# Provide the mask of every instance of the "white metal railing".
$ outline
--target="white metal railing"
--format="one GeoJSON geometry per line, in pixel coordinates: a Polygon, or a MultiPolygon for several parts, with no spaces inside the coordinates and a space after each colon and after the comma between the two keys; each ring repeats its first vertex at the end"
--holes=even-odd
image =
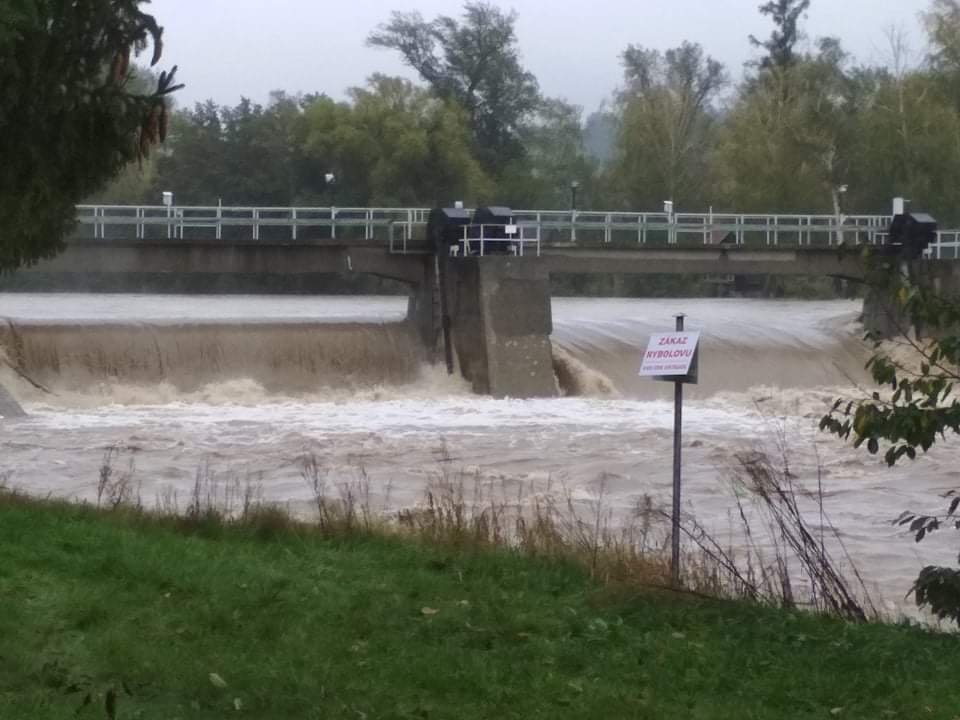
{"type": "Polygon", "coordinates": [[[930,259],[950,259],[955,260],[960,259],[960,230],[948,230],[938,232],[936,242],[930,245],[925,252],[924,256],[930,259]]]}
{"type": "Polygon", "coordinates": [[[532,245],[536,256],[540,257],[541,251],[540,226],[534,223],[518,223],[516,224],[486,224],[463,226],[458,244],[451,247],[451,254],[483,256],[498,250],[521,256],[525,256],[525,245],[532,245]]]}
{"type": "MultiPolygon", "coordinates": [[[[459,228],[459,239],[450,248],[451,255],[462,256],[482,256],[499,251],[519,256],[528,255],[527,247],[531,246],[535,255],[539,257],[541,253],[541,243],[540,226],[535,223],[526,222],[510,224],[490,224],[470,225],[459,228]]],[[[423,243],[412,243],[412,231],[420,229],[425,230],[427,222],[415,222],[410,228],[407,223],[393,223],[389,229],[389,249],[391,253],[405,254],[413,251],[422,252],[424,248],[423,243]]]]}
{"type": "MultiPolygon", "coordinates": [[[[422,252],[429,208],[268,207],[80,205],[77,209],[81,233],[92,233],[93,239],[137,239],[144,240],[289,242],[338,239],[387,243],[391,252],[422,252]]],[[[884,241],[891,215],[780,214],[655,212],[516,210],[512,215],[520,236],[516,251],[521,252],[534,243],[539,254],[541,246],[584,242],[610,244],[615,241],[642,244],[727,244],[778,247],[798,247],[874,244],[884,241]]],[[[939,233],[938,240],[924,255],[931,258],[960,259],[960,231],[949,230],[939,233]]],[[[470,247],[461,246],[461,252],[473,252],[472,237],[470,247]]],[[[485,248],[487,237],[479,242],[485,248]]]]}
{"type": "Polygon", "coordinates": [[[79,205],[77,209],[79,223],[83,226],[93,226],[93,239],[106,239],[109,228],[128,233],[132,228],[135,239],[146,239],[152,229],[168,239],[204,239],[220,240],[227,228],[250,228],[250,240],[261,240],[263,228],[285,228],[288,240],[295,241],[305,228],[327,228],[334,240],[338,229],[361,228],[365,239],[375,239],[374,230],[399,221],[412,225],[426,220],[429,209],[403,208],[271,207],[181,206],[79,205]]]}

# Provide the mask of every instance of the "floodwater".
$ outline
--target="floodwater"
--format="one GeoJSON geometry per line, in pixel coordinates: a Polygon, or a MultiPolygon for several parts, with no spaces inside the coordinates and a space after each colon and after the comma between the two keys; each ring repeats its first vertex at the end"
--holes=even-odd
{"type": "Polygon", "coordinates": [[[827,512],[874,594],[898,608],[922,565],[956,562],[955,536],[947,530],[918,545],[890,524],[902,510],[937,511],[945,504],[937,494],[960,485],[960,447],[950,438],[916,461],[894,469],[817,431],[818,420],[838,395],[850,395],[865,378],[858,302],[832,301],[554,299],[555,361],[565,369],[567,397],[548,400],[497,400],[474,396],[464,382],[428,364],[405,323],[406,298],[0,294],[0,349],[38,388],[3,365],[0,380],[31,415],[0,425],[3,440],[0,470],[10,485],[36,493],[92,500],[106,448],[119,449],[118,472],[132,467],[143,499],[189,492],[198,470],[221,477],[254,478],[267,498],[306,509],[312,495],[301,473],[302,457],[313,453],[334,483],[369,477],[374,507],[395,508],[417,504],[427,483],[441,473],[464,473],[490,491],[527,496],[562,489],[587,506],[599,493],[619,522],[646,496],[669,503],[671,482],[672,386],[636,376],[640,355],[650,333],[671,329],[675,312],[687,313],[687,329],[702,331],[701,383],[687,388],[684,416],[684,507],[720,536],[736,537],[736,507],[731,480],[738,456],[760,450],[786,461],[797,483],[813,490],[822,482],[827,512]]]}

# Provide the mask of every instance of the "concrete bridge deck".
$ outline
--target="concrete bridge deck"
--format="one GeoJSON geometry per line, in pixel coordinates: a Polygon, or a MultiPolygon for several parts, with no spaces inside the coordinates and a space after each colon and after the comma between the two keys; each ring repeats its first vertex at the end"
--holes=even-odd
{"type": "MultiPolygon", "coordinates": [[[[425,253],[390,254],[376,241],[267,244],[262,242],[192,241],[135,241],[72,241],[60,255],[23,271],[78,273],[110,272],[294,274],[317,273],[366,273],[414,284],[422,281],[425,263],[433,257],[425,253]]],[[[539,257],[523,258],[539,265],[548,273],[635,274],[823,275],[858,278],[863,276],[862,256],[857,248],[783,248],[760,249],[732,246],[657,247],[639,246],[631,249],[568,246],[544,247],[539,257]]]]}

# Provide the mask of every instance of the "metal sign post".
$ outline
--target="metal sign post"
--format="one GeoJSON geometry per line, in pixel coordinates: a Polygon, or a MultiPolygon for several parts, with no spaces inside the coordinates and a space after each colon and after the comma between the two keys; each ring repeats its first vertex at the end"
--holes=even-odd
{"type": "MultiPolygon", "coordinates": [[[[682,464],[681,453],[683,390],[683,383],[680,379],[674,382],[675,390],[673,460],[672,532],[671,574],[674,585],[679,585],[680,555],[680,522],[681,500],[681,468],[682,464]]],[[[681,314],[676,317],[676,329],[678,333],[684,331],[684,316],[681,314]]]]}
{"type": "Polygon", "coordinates": [[[681,510],[682,424],[683,384],[696,383],[698,379],[698,364],[699,332],[684,332],[684,314],[676,315],[676,331],[672,333],[654,334],[651,338],[643,359],[640,375],[673,382],[675,387],[673,466],[671,573],[674,585],[680,585],[680,514],[681,510]]]}

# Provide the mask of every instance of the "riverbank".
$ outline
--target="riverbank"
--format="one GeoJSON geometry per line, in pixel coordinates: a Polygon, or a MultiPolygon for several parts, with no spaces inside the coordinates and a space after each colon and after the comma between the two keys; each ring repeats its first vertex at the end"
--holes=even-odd
{"type": "Polygon", "coordinates": [[[174,717],[527,718],[875,718],[894,717],[955,718],[960,702],[954,679],[960,667],[957,638],[903,626],[860,624],[591,579],[582,566],[568,560],[481,548],[471,543],[408,541],[338,524],[320,528],[294,525],[276,511],[253,512],[246,522],[231,524],[200,512],[191,521],[127,510],[108,512],[3,493],[0,502],[0,718],[174,717]]]}

